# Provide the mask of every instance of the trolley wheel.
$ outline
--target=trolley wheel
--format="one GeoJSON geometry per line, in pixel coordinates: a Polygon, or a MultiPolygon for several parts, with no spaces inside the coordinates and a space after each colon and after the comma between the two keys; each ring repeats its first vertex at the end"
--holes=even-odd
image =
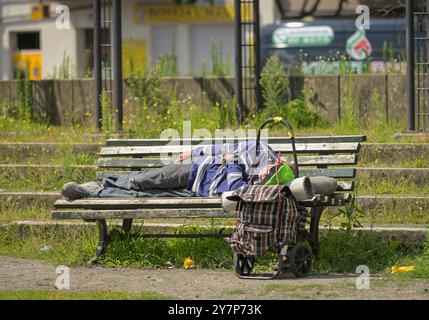
{"type": "Polygon", "coordinates": [[[297,243],[292,249],[290,249],[287,255],[289,259],[289,270],[297,277],[301,278],[306,277],[310,274],[312,267],[313,262],[312,261],[312,253],[310,248],[305,244],[301,243],[297,243]]]}
{"type": "Polygon", "coordinates": [[[236,274],[242,276],[246,276],[250,275],[253,269],[254,263],[254,258],[250,257],[245,257],[241,254],[235,253],[234,256],[234,265],[236,274]]]}

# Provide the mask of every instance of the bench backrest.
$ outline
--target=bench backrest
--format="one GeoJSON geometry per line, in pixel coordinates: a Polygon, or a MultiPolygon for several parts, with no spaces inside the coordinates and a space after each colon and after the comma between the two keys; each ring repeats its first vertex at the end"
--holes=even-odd
{"type": "MultiPolygon", "coordinates": [[[[348,136],[319,136],[295,137],[298,156],[298,163],[300,170],[300,176],[327,176],[337,178],[339,186],[338,191],[351,191],[355,188],[353,180],[356,176],[356,167],[360,147],[360,143],[366,141],[366,137],[361,135],[352,135],[348,136]]],[[[213,144],[212,140],[177,140],[174,146],[170,144],[172,140],[146,139],[139,140],[131,139],[111,139],[106,142],[106,146],[100,150],[100,158],[97,165],[101,169],[97,174],[97,179],[101,180],[108,174],[118,174],[125,171],[138,171],[142,169],[160,167],[173,160],[160,159],[160,154],[176,155],[198,145],[205,144],[213,144]]],[[[290,139],[286,137],[274,137],[268,139],[269,145],[287,161],[292,159],[292,150],[290,139]]]]}

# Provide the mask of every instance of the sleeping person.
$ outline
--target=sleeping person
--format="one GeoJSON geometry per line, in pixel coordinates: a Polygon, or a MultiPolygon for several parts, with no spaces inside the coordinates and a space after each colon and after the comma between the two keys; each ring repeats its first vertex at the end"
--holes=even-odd
{"type": "Polygon", "coordinates": [[[107,176],[101,183],[95,182],[80,184],[73,182],[67,183],[63,188],[61,193],[66,200],[73,200],[83,198],[111,198],[134,197],[169,197],[173,196],[184,197],[196,196],[211,197],[220,196],[223,192],[235,190],[250,183],[260,183],[266,180],[268,174],[276,170],[281,162],[271,147],[261,140],[258,154],[256,154],[256,141],[249,140],[241,142],[209,145],[195,148],[190,151],[180,153],[176,163],[154,169],[127,173],[117,176],[107,176]]]}
{"type": "Polygon", "coordinates": [[[232,144],[217,144],[198,147],[190,151],[180,153],[176,163],[155,169],[125,173],[119,176],[113,175],[108,176],[101,182],[91,182],[80,185],[74,182],[67,183],[63,188],[61,193],[65,199],[70,200],[85,198],[118,198],[141,197],[191,197],[195,196],[210,197],[220,196],[223,192],[232,191],[249,184],[262,184],[271,183],[288,184],[294,196],[298,199],[298,195],[310,198],[315,194],[332,195],[337,189],[337,182],[334,178],[322,176],[316,176],[294,179],[293,163],[289,164],[283,163],[268,144],[261,140],[259,151],[256,155],[256,141],[251,140],[232,144]]]}

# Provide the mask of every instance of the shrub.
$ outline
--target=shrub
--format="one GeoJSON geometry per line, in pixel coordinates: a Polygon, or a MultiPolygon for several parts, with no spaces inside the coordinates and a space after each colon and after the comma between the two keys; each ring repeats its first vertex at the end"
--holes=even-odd
{"type": "Polygon", "coordinates": [[[261,113],[256,116],[253,121],[252,126],[258,127],[262,122],[271,117],[280,116],[289,121],[294,128],[300,128],[313,127],[317,125],[323,125],[325,123],[315,111],[309,110],[304,99],[300,98],[291,101],[283,105],[279,105],[267,106],[263,109],[261,113]]]}
{"type": "Polygon", "coordinates": [[[286,73],[284,64],[275,56],[269,57],[269,59],[261,74],[260,84],[261,84],[264,101],[264,108],[258,116],[254,117],[257,124],[261,123],[270,117],[277,116],[281,116],[289,121],[293,126],[299,128],[312,127],[320,123],[321,119],[315,111],[309,109],[306,103],[305,94],[303,93],[301,98],[290,101],[289,86],[288,78],[286,73]]]}
{"type": "Polygon", "coordinates": [[[271,56],[268,60],[264,68],[261,73],[260,84],[262,88],[263,97],[265,101],[265,107],[273,111],[281,106],[283,106],[288,102],[289,98],[289,86],[288,79],[287,75],[285,71],[285,65],[275,56],[271,56]]]}

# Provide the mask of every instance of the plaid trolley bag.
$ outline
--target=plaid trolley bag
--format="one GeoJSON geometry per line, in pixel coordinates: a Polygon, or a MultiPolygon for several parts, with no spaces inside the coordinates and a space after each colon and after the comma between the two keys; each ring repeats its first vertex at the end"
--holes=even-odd
{"type": "Polygon", "coordinates": [[[240,278],[249,279],[273,279],[279,276],[284,269],[291,271],[298,277],[305,277],[310,273],[312,265],[312,253],[308,247],[298,241],[305,225],[306,217],[298,207],[288,187],[284,185],[251,185],[238,189],[227,198],[238,202],[238,212],[236,230],[231,239],[231,247],[234,253],[234,266],[236,275],[240,278]],[[264,255],[269,249],[280,254],[277,269],[274,275],[266,276],[251,275],[256,256],[264,255]]]}

